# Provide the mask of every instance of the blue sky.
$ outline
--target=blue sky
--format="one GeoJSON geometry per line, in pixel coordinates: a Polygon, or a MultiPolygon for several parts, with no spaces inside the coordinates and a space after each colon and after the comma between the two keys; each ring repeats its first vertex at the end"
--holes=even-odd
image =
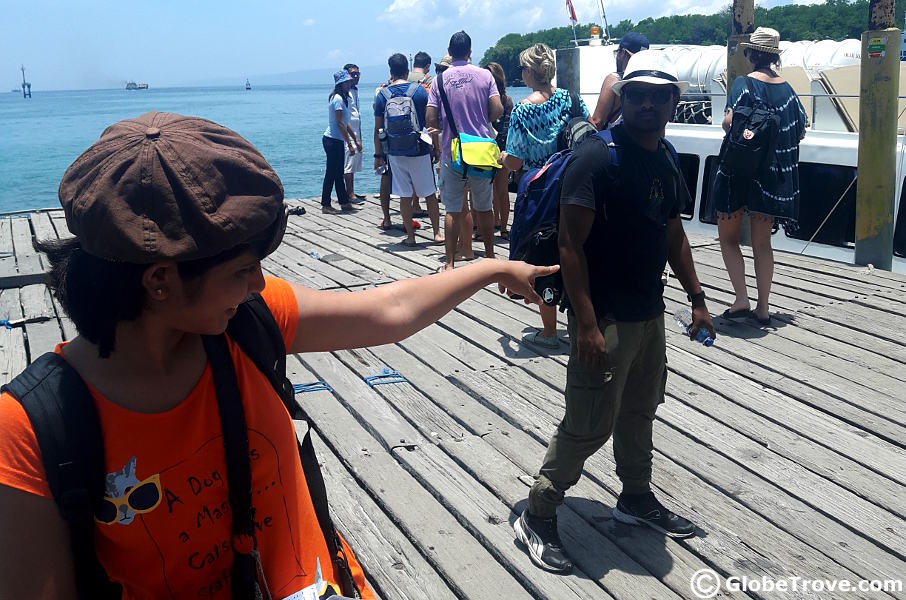
{"type": "MultiPolygon", "coordinates": [[[[523,32],[567,24],[564,0],[346,0],[320,1],[152,0],[86,1],[76,0],[0,0],[0,90],[9,89],[20,82],[19,64],[23,62],[35,89],[82,89],[119,87],[131,79],[158,87],[221,82],[298,72],[310,69],[335,69],[350,61],[363,66],[384,65],[387,55],[397,51],[407,54],[425,49],[438,61],[452,33],[463,28],[471,34],[476,57],[508,32],[523,32]]],[[[729,0],[611,0],[605,2],[609,22],[674,14],[714,12],[729,0]]],[[[596,0],[573,0],[581,22],[597,20],[596,0]]],[[[370,77],[366,70],[365,79],[376,82],[384,75],[370,77]]]]}

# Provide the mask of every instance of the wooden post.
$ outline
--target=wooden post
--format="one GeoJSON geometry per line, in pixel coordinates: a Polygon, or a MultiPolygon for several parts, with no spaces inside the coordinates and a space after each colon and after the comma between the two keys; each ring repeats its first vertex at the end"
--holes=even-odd
{"type": "Polygon", "coordinates": [[[896,151],[901,31],[895,27],[894,0],[870,0],[868,30],[862,34],[862,46],[860,84],[857,203],[856,207],[855,260],[857,264],[871,264],[880,269],[891,270],[892,260],[896,179],[896,151]]]}
{"type": "MultiPolygon", "coordinates": [[[[754,31],[754,0],[734,0],[732,8],[732,18],[727,47],[727,91],[728,97],[734,81],[738,76],[748,74],[751,69],[750,63],[738,46],[740,42],[748,42],[750,34],[754,31]]],[[[751,245],[750,222],[747,214],[742,216],[740,240],[743,245],[751,245]]],[[[712,119],[719,118],[722,113],[715,110],[712,104],[712,119]]]]}

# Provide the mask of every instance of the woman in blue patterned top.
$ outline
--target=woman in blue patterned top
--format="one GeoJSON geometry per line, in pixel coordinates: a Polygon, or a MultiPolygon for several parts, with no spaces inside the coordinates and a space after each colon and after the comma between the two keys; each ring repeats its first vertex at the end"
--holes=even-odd
{"type": "MultiPolygon", "coordinates": [[[[522,78],[526,86],[532,88],[532,93],[512,110],[506,144],[506,151],[501,153],[500,162],[507,170],[518,171],[523,168],[535,168],[543,166],[550,156],[559,150],[560,133],[566,128],[573,112],[571,95],[567,90],[553,87],[551,83],[556,71],[554,52],[545,44],[536,44],[520,53],[519,59],[522,70],[522,78]]],[[[559,348],[556,326],[556,308],[541,304],[540,309],[543,325],[543,330],[530,332],[523,337],[523,341],[548,348],[559,348]]],[[[589,112],[580,97],[576,96],[579,103],[577,112],[587,119],[589,112]]]]}
{"type": "MultiPolygon", "coordinates": [[[[790,85],[774,71],[780,62],[779,34],[776,30],[760,27],[750,36],[750,42],[739,44],[754,67],[749,75],[756,98],[781,117],[775,159],[767,174],[755,179],[731,178],[718,169],[712,195],[718,215],[718,229],[722,254],[735,294],[735,301],[721,316],[730,319],[754,318],[762,327],[770,324],[769,297],[774,265],[771,237],[775,225],[782,225],[788,230],[796,227],[799,205],[798,147],[806,131],[806,115],[802,104],[790,85]],[[745,279],[744,263],[740,247],[740,235],[742,216],[747,210],[750,215],[751,235],[758,298],[755,310],[751,311],[745,279]]],[[[723,125],[725,131],[729,129],[734,109],[740,106],[754,106],[754,101],[747,88],[745,77],[738,77],[733,84],[723,125]]]]}

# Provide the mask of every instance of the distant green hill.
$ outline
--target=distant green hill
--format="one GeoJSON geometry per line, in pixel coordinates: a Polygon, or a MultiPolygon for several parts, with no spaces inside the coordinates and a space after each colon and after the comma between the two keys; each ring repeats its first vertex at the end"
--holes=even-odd
{"type": "MultiPolygon", "coordinates": [[[[827,0],[826,4],[802,5],[791,4],[767,9],[755,7],[755,25],[775,28],[781,33],[781,39],[791,41],[808,40],[860,38],[862,32],[867,28],[869,0],[827,0]]],[[[686,15],[644,19],[636,23],[626,19],[609,27],[610,38],[618,38],[630,30],[638,31],[646,35],[652,43],[667,43],[704,45],[725,44],[731,21],[731,10],[730,5],[715,15],[686,15]]],[[[489,62],[497,62],[502,65],[510,82],[518,81],[521,75],[518,60],[519,52],[535,43],[544,43],[553,48],[567,47],[573,40],[572,28],[567,26],[547,29],[527,34],[507,34],[485,52],[480,64],[485,67],[489,62]]],[[[578,26],[579,37],[586,37],[591,24],[578,26]]]]}

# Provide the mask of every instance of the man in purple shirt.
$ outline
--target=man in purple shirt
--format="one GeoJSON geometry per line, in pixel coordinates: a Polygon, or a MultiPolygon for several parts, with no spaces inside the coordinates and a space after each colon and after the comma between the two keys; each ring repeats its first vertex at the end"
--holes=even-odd
{"type": "MultiPolygon", "coordinates": [[[[426,118],[429,131],[440,131],[439,122],[443,122],[442,137],[440,148],[434,148],[435,158],[440,161],[440,191],[446,211],[445,224],[446,255],[443,270],[453,269],[458,235],[463,235],[465,244],[470,244],[470,232],[460,232],[463,212],[469,208],[464,206],[465,189],[467,183],[472,195],[472,205],[477,214],[478,228],[485,245],[486,258],[494,258],[492,179],[469,175],[465,178],[451,168],[451,149],[452,131],[445,113],[436,79],[430,90],[426,118]]],[[[491,133],[491,123],[503,115],[503,108],[496,85],[490,71],[470,64],[471,40],[466,32],[460,31],[451,36],[448,52],[453,59],[453,65],[442,74],[443,86],[456,127],[459,132],[487,138],[495,138],[491,133]]]]}

